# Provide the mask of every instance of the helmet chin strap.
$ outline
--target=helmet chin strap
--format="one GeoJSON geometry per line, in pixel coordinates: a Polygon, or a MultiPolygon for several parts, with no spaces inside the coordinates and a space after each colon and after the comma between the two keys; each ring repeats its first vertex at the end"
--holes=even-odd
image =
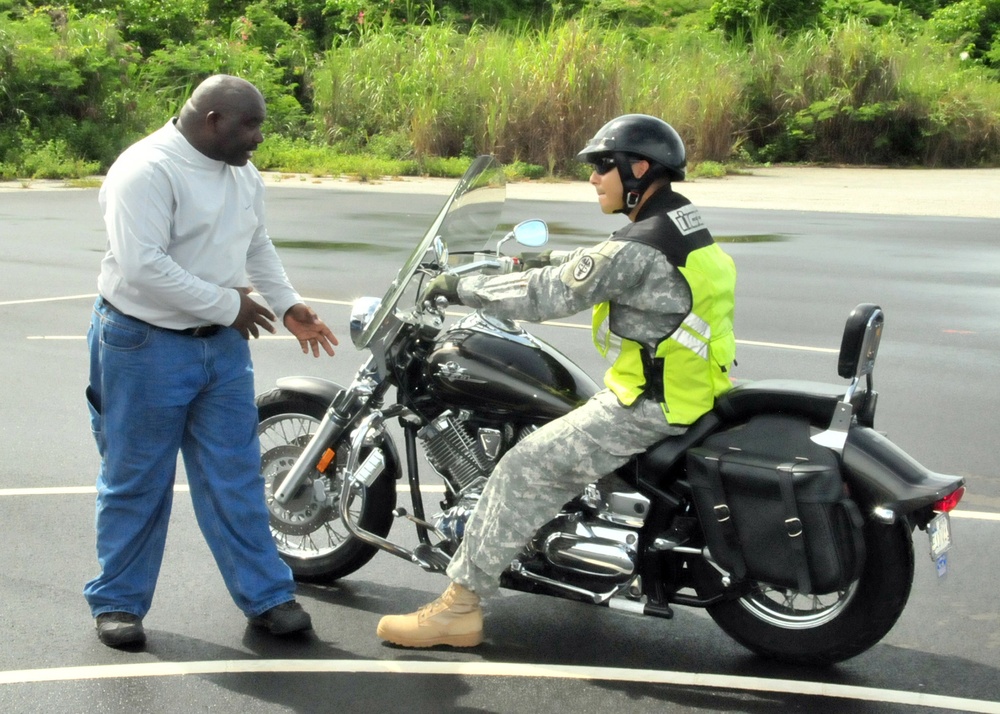
{"type": "Polygon", "coordinates": [[[640,178],[636,178],[632,170],[631,155],[619,152],[614,152],[613,156],[620,176],[623,189],[623,207],[614,212],[618,213],[629,214],[634,210],[649,187],[659,174],[651,163],[649,170],[640,178]]]}

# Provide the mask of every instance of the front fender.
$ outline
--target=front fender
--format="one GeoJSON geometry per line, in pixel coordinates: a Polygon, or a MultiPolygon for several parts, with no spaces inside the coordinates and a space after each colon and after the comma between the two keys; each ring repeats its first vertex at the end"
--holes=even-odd
{"type": "Polygon", "coordinates": [[[852,496],[858,501],[873,508],[878,507],[889,509],[899,515],[905,515],[927,508],[965,484],[961,477],[933,472],[923,466],[886,437],[867,427],[855,426],[849,432],[842,454],[845,476],[852,489],[852,496]]]}
{"type": "Polygon", "coordinates": [[[304,376],[291,376],[277,379],[276,386],[283,391],[299,393],[309,397],[318,399],[326,403],[332,402],[334,397],[345,388],[341,385],[332,381],[316,377],[304,376]]]}

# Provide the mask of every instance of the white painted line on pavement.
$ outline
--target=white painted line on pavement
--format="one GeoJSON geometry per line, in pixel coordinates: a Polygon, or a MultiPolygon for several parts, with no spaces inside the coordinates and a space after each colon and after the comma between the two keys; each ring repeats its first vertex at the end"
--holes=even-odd
{"type": "MultiPolygon", "coordinates": [[[[65,495],[96,495],[96,486],[82,486],[80,487],[44,487],[12,488],[0,489],[0,498],[10,496],[42,496],[65,495]]],[[[445,492],[445,486],[432,484],[428,485],[421,485],[421,491],[437,493],[445,492]]],[[[177,493],[190,492],[188,484],[176,484],[173,490],[177,493]]],[[[408,482],[397,484],[398,491],[405,493],[409,492],[408,482]]]]}
{"type": "MultiPolygon", "coordinates": [[[[742,340],[737,339],[737,344],[741,345],[819,353],[838,354],[839,349],[804,346],[776,343],[742,340]]],[[[31,340],[83,340],[87,338],[83,335],[30,335],[25,338],[31,340]]],[[[296,339],[291,335],[262,335],[255,340],[265,341],[272,340],[289,340],[296,339]]],[[[547,322],[542,324],[550,326],[580,329],[591,329],[591,327],[577,324],[565,323],[555,323],[547,322]]]]}
{"type": "Polygon", "coordinates": [[[0,301],[0,306],[5,306],[42,303],[60,301],[87,299],[93,300],[96,299],[96,294],[84,294],[80,295],[55,297],[17,300],[4,301],[0,301]]]}
{"type": "MultiPolygon", "coordinates": [[[[96,494],[96,486],[71,486],[69,487],[44,487],[10,488],[0,489],[0,498],[11,496],[41,496],[64,495],[96,494]]],[[[949,513],[954,518],[994,521],[1000,522],[1000,513],[985,512],[964,510],[954,510],[949,513]]],[[[445,489],[443,485],[430,484],[421,484],[421,491],[444,493],[445,489]]],[[[185,484],[177,484],[173,487],[175,492],[189,492],[189,486],[185,484]]],[[[409,490],[408,483],[399,483],[398,490],[405,493],[409,490]]]]}
{"type": "Polygon", "coordinates": [[[970,511],[958,510],[954,510],[950,512],[950,516],[956,518],[961,518],[983,520],[996,521],[1000,522],[1000,513],[970,511]]]}
{"type": "Polygon", "coordinates": [[[173,662],[89,666],[0,672],[0,684],[102,680],[122,678],[222,674],[271,673],[351,673],[540,678],[626,682],[787,694],[868,701],[948,709],[954,711],[1000,714],[1000,704],[994,702],[922,693],[826,683],[698,673],[561,665],[541,665],[512,663],[351,660],[225,660],[221,661],[173,662]]]}
{"type": "MultiPolygon", "coordinates": [[[[96,486],[71,486],[69,487],[44,487],[10,488],[0,489],[0,498],[11,496],[42,496],[65,495],[96,494],[96,486]]],[[[955,510],[950,512],[951,517],[958,518],[992,521],[1000,522],[1000,513],[985,512],[964,510],[955,510]]],[[[446,488],[442,485],[430,484],[421,484],[421,490],[431,492],[444,492],[446,488]]],[[[189,486],[185,484],[178,484],[174,486],[174,492],[189,492],[189,486]]],[[[397,488],[402,492],[408,492],[409,488],[407,483],[400,483],[397,488]]]]}
{"type": "MultiPolygon", "coordinates": [[[[737,344],[769,348],[833,354],[839,353],[839,349],[806,346],[736,339],[737,344]]],[[[53,301],[59,301],[81,299],[95,299],[97,294],[81,295],[0,302],[0,306],[41,303],[53,301]]],[[[87,338],[83,335],[32,335],[25,338],[31,340],[82,340],[87,338]]],[[[588,324],[570,323],[551,321],[540,323],[549,326],[586,330],[591,330],[592,326],[588,324]]],[[[334,305],[351,306],[354,302],[338,300],[306,297],[305,300],[309,303],[330,304],[334,305]]],[[[290,335],[263,335],[257,339],[266,340],[291,340],[295,338],[290,335]]],[[[466,313],[447,313],[453,316],[460,316],[466,313]]]]}

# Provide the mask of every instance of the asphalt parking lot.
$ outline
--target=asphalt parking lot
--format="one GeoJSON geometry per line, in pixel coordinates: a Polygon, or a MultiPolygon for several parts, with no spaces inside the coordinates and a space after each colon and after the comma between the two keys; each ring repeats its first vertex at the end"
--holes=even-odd
{"type": "MultiPolygon", "coordinates": [[[[0,316],[9,333],[0,360],[9,383],[0,431],[0,516],[8,545],[0,555],[0,619],[7,644],[0,655],[0,706],[11,712],[225,711],[581,711],[773,711],[1000,711],[1000,614],[996,606],[1000,494],[994,452],[1000,429],[990,417],[998,393],[991,374],[1000,341],[997,312],[1000,220],[973,216],[904,217],[718,206],[705,214],[719,233],[781,235],[783,240],[727,244],[741,268],[741,364],[747,378],[831,373],[843,317],[879,280],[889,322],[879,364],[880,420],[892,437],[930,467],[966,475],[971,491],[954,522],[956,546],[951,574],[939,582],[919,540],[917,582],[905,615],[885,641],[860,657],[825,671],[773,665],[752,658],[700,613],[683,611],[672,621],[650,620],[540,597],[508,593],[489,608],[487,643],[479,650],[413,652],[386,647],[373,637],[380,615],[418,606],[440,590],[442,581],[385,554],[336,586],[303,586],[299,596],[313,615],[317,630],[308,637],[282,643],[252,632],[229,600],[196,527],[181,481],[156,603],[147,621],[151,642],[144,652],[123,654],[98,643],[79,589],[93,571],[93,481],[97,463],[82,397],[87,361],[83,340],[103,241],[94,192],[33,192],[0,194],[0,316]]],[[[316,373],[344,382],[360,361],[346,337],[347,304],[360,293],[378,294],[393,251],[316,250],[281,249],[289,274],[342,338],[342,348],[333,360],[304,359],[288,339],[262,340],[254,345],[259,390],[290,373],[316,373]]],[[[390,204],[361,190],[336,194],[284,185],[271,193],[272,237],[324,241],[332,220],[344,220],[345,243],[366,245],[382,234],[401,235],[437,209],[435,194],[397,194],[390,204]]],[[[544,214],[565,240],[589,206],[559,199],[547,205],[520,197],[515,207],[526,216],[544,214]]],[[[580,327],[544,326],[538,334],[569,349],[590,372],[589,338],[580,327]]]]}

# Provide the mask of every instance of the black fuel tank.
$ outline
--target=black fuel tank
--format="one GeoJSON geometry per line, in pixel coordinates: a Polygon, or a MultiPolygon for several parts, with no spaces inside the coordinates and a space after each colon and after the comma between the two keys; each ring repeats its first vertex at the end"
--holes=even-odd
{"type": "Polygon", "coordinates": [[[503,417],[513,415],[529,418],[555,418],[563,415],[593,396],[600,388],[585,372],[552,346],[509,323],[483,317],[475,313],[461,320],[440,336],[426,362],[426,375],[433,395],[449,405],[503,417]]]}

